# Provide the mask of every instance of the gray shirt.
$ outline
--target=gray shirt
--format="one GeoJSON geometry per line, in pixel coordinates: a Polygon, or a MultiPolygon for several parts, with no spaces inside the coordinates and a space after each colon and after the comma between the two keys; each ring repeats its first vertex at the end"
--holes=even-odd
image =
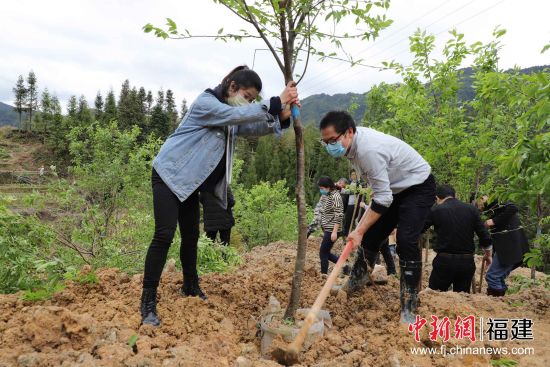
{"type": "Polygon", "coordinates": [[[424,182],[431,173],[431,167],[415,149],[398,138],[382,133],[371,128],[357,127],[350,149],[347,153],[347,157],[361,176],[368,181],[373,191],[374,202],[388,209],[393,200],[393,195],[398,193],[410,187],[424,182]]]}

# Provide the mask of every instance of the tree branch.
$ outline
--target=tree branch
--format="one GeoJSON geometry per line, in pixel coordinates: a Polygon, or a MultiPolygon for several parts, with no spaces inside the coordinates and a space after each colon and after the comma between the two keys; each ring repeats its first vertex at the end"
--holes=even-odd
{"type": "Polygon", "coordinates": [[[252,24],[256,29],[258,32],[260,36],[264,41],[270,50],[276,61],[281,71],[284,73],[284,66],[280,59],[280,57],[278,56],[276,51],[262,30],[259,26],[257,21],[253,15],[250,11],[247,4],[246,5],[246,0],[243,0],[243,4],[245,8],[247,14],[252,24]]]}

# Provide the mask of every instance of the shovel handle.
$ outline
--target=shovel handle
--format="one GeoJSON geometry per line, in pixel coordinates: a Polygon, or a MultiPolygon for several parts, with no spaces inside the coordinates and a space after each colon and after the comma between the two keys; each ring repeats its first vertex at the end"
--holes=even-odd
{"type": "Polygon", "coordinates": [[[343,251],[324,285],[307,315],[303,324],[296,337],[289,347],[296,351],[300,350],[304,342],[310,327],[314,323],[321,308],[329,294],[336,278],[353,249],[353,242],[349,241],[346,245],[343,251]]]}

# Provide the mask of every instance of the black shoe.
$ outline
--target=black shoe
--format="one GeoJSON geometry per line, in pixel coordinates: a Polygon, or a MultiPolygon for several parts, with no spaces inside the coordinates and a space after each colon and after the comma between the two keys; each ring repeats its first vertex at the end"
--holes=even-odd
{"type": "Polygon", "coordinates": [[[487,288],[487,295],[497,297],[502,297],[505,295],[506,291],[506,289],[499,289],[487,288]]]}
{"type": "Polygon", "coordinates": [[[357,249],[357,254],[355,262],[351,271],[350,277],[343,287],[342,290],[349,294],[353,294],[361,289],[370,282],[368,267],[370,266],[372,271],[374,267],[376,253],[366,250],[361,246],[357,249]]]}
{"type": "Polygon", "coordinates": [[[156,309],[157,297],[157,288],[143,288],[140,308],[142,320],[141,323],[156,326],[154,327],[160,326],[160,321],[158,317],[156,309]]]}
{"type": "Polygon", "coordinates": [[[199,279],[198,275],[184,275],[184,283],[181,289],[180,294],[184,296],[196,296],[200,298],[205,301],[207,300],[207,296],[205,294],[201,289],[199,285],[199,279]]]}
{"type": "Polygon", "coordinates": [[[415,323],[417,309],[419,302],[418,297],[422,267],[422,261],[400,261],[400,292],[401,314],[401,323],[415,323]]]}

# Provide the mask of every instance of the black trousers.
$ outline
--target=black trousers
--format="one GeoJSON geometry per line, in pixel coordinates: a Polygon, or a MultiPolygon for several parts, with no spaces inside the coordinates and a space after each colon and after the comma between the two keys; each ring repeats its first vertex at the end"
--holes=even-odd
{"type": "MultiPolygon", "coordinates": [[[[333,248],[334,243],[331,239],[332,231],[325,231],[320,247],[319,253],[321,269],[321,274],[328,274],[328,269],[329,261],[336,263],[340,257],[331,252],[332,246],[333,248]]],[[[339,237],[342,233],[338,233],[339,237]]]]}
{"type": "Polygon", "coordinates": [[[451,284],[454,292],[463,292],[470,293],[472,281],[476,268],[473,255],[469,256],[446,254],[438,254],[434,259],[432,263],[433,269],[430,275],[429,282],[429,287],[434,290],[443,291],[448,291],[451,284]]]}
{"type": "Polygon", "coordinates": [[[230,241],[231,228],[226,230],[225,230],[206,231],[206,236],[213,241],[215,241],[217,236],[217,233],[219,233],[220,241],[222,245],[229,245],[230,241]]]}
{"type": "Polygon", "coordinates": [[[362,245],[365,249],[374,252],[378,252],[381,245],[397,226],[397,251],[400,261],[421,261],[421,252],[418,245],[419,237],[423,229],[426,219],[435,200],[435,179],[431,174],[423,183],[409,187],[409,188],[397,194],[393,195],[393,201],[389,208],[367,232],[363,235],[362,245]]]}
{"type": "Polygon", "coordinates": [[[180,258],[184,275],[189,276],[197,275],[197,247],[199,235],[199,223],[200,219],[199,196],[197,191],[190,195],[185,201],[181,202],[162,180],[155,170],[153,170],[152,177],[153,201],[154,208],[155,230],[154,235],[146,256],[143,283],[143,288],[154,288],[158,287],[163,268],[165,264],[168,251],[172,242],[178,223],[181,235],[180,258]]]}

